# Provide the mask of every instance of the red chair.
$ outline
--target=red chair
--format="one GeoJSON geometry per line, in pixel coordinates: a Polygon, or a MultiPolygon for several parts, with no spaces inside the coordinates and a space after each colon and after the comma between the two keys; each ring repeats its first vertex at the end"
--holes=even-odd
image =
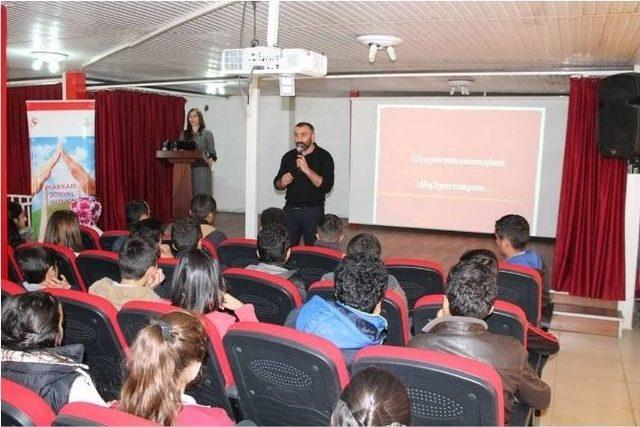
{"type": "Polygon", "coordinates": [[[296,269],[298,274],[304,281],[308,285],[320,280],[324,274],[334,271],[341,261],[344,255],[342,252],[328,248],[309,246],[297,246],[292,248],[290,257],[287,263],[289,267],[296,269]]]}
{"type": "Polygon", "coordinates": [[[407,298],[409,309],[409,313],[412,314],[416,301],[421,297],[425,295],[444,293],[444,269],[439,263],[432,261],[420,259],[388,258],[384,260],[388,273],[397,279],[407,298]]]}
{"type": "Polygon", "coordinates": [[[87,288],[78,268],[76,262],[76,257],[73,251],[69,248],[65,246],[47,243],[25,243],[15,249],[16,255],[18,255],[22,249],[33,247],[44,247],[51,251],[57,264],[60,274],[64,275],[71,286],[71,289],[86,292],[87,288]]]}
{"type": "Polygon", "coordinates": [[[1,283],[1,287],[2,301],[4,301],[5,297],[18,295],[27,292],[22,286],[18,284],[8,280],[2,279],[1,283]]]}
{"type": "Polygon", "coordinates": [[[257,256],[257,240],[253,239],[245,239],[235,238],[233,239],[225,239],[217,248],[217,252],[221,265],[225,268],[243,268],[249,265],[260,263],[257,256]]]}
{"type": "Polygon", "coordinates": [[[290,311],[302,305],[302,297],[298,288],[289,280],[263,272],[238,268],[229,268],[223,272],[225,283],[230,294],[244,303],[250,303],[254,305],[257,319],[261,322],[283,325],[290,311]]]}
{"type": "Polygon", "coordinates": [[[500,426],[504,425],[504,397],[501,377],[492,366],[465,357],[413,348],[392,348],[384,346],[375,346],[362,349],[356,354],[352,367],[352,375],[369,367],[376,367],[392,373],[405,385],[411,400],[412,425],[477,425],[500,426]]]}
{"type": "Polygon", "coordinates": [[[107,277],[119,283],[121,279],[119,264],[119,258],[118,254],[110,251],[96,250],[87,250],[81,252],[76,259],[76,263],[86,285],[89,287],[94,283],[102,278],[107,277]]]}
{"type": "Polygon", "coordinates": [[[93,425],[98,426],[157,426],[157,424],[145,419],[114,409],[88,403],[80,402],[67,403],[55,418],[53,425],[60,426],[89,426],[93,425]]]}
{"type": "Polygon", "coordinates": [[[230,361],[238,390],[240,406],[245,417],[260,425],[329,425],[331,414],[342,390],[350,380],[342,352],[330,342],[316,336],[285,327],[258,323],[239,322],[232,326],[224,337],[224,346],[230,361]]]}
{"type": "Polygon", "coordinates": [[[520,307],[525,313],[530,324],[537,326],[540,324],[541,315],[542,293],[542,279],[540,273],[535,269],[523,266],[509,264],[501,262],[499,265],[498,280],[498,298],[502,300],[508,301],[520,307]]]}
{"type": "Polygon", "coordinates": [[[98,232],[92,228],[84,225],[80,225],[80,229],[82,240],[84,250],[100,250],[102,249],[100,241],[100,236],[98,232]]]}
{"type": "Polygon", "coordinates": [[[89,373],[102,397],[107,401],[115,399],[119,396],[120,387],[122,382],[122,367],[128,354],[128,347],[117,321],[117,312],[114,306],[107,300],[98,296],[71,290],[46,288],[45,291],[57,297],[62,305],[64,316],[63,327],[64,331],[63,344],[70,344],[80,343],[84,345],[84,363],[89,366],[89,373]]]}
{"type": "Polygon", "coordinates": [[[100,237],[100,244],[103,250],[113,251],[117,252],[121,248],[114,248],[114,244],[117,242],[122,242],[125,238],[129,236],[129,231],[125,230],[113,230],[109,231],[105,231],[100,237]]]}
{"type": "Polygon", "coordinates": [[[9,279],[17,283],[22,283],[25,281],[24,276],[15,257],[14,251],[13,247],[7,245],[8,263],[9,274],[8,275],[9,279]]]}
{"type": "Polygon", "coordinates": [[[207,251],[214,259],[219,260],[218,253],[215,245],[210,241],[206,239],[202,239],[202,245],[203,249],[207,251]]]}
{"type": "MultiPolygon", "coordinates": [[[[198,403],[203,405],[224,408],[231,417],[233,413],[229,400],[230,397],[236,397],[233,375],[220,337],[215,327],[205,316],[201,316],[209,339],[207,353],[201,372],[201,380],[187,393],[194,397],[198,403]]],[[[150,320],[175,311],[181,311],[182,309],[163,303],[143,301],[130,301],[122,306],[117,316],[118,321],[128,343],[132,344],[139,331],[148,325],[150,320]]]]}
{"type": "MultiPolygon", "coordinates": [[[[490,332],[513,337],[526,347],[527,339],[528,324],[525,313],[518,307],[508,302],[500,300],[495,300],[494,310],[485,320],[490,332]]],[[[442,308],[444,295],[428,295],[419,299],[416,303],[413,315],[413,324],[415,336],[420,334],[424,326],[430,321],[436,318],[438,311],[442,308]]]]}
{"type": "MultiPolygon", "coordinates": [[[[388,321],[387,336],[384,342],[385,345],[404,346],[411,338],[407,305],[402,296],[392,289],[387,289],[383,301],[381,315],[388,321]]],[[[330,280],[325,280],[314,283],[309,287],[307,299],[308,300],[315,295],[319,296],[328,301],[335,301],[335,288],[334,281],[330,280]]]]}
{"type": "Polygon", "coordinates": [[[1,425],[6,426],[46,426],[50,425],[54,419],[55,415],[48,403],[39,395],[27,387],[2,377],[1,382],[1,425]]]}

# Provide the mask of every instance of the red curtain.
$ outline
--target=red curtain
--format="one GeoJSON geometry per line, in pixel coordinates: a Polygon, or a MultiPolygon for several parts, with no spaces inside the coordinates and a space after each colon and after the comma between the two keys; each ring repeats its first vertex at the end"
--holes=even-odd
{"type": "Polygon", "coordinates": [[[160,148],[162,142],[168,139],[177,139],[184,122],[184,107],[186,102],[185,98],[139,92],[119,91],[96,91],[88,95],[96,100],[96,175],[97,195],[103,206],[103,214],[101,224],[105,230],[120,229],[124,228],[124,206],[127,201],[134,199],[143,199],[149,203],[153,217],[167,221],[171,216],[172,192],[172,180],[171,167],[155,158],[155,151],[160,148]]]}
{"type": "Polygon", "coordinates": [[[30,181],[30,156],[26,104],[26,100],[58,100],[62,98],[62,84],[51,85],[16,87],[7,88],[7,144],[8,182],[8,192],[12,194],[31,194],[30,181]]]}
{"type": "Polygon", "coordinates": [[[556,290],[568,292],[572,295],[609,300],[624,300],[625,265],[624,254],[624,219],[626,180],[626,164],[625,160],[605,158],[598,153],[597,140],[597,120],[599,79],[571,79],[568,121],[559,212],[553,271],[553,283],[556,290]]]}

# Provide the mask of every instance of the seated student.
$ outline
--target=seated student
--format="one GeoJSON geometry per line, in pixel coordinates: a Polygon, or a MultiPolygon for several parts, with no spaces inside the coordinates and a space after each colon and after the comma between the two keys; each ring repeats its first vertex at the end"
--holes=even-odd
{"type": "Polygon", "coordinates": [[[1,373],[3,377],[27,387],[40,395],[52,408],[56,414],[67,402],[87,402],[104,406],[105,403],[97,391],[83,363],[84,347],[80,344],[60,345],[63,337],[63,314],[61,305],[55,297],[43,292],[32,292],[6,298],[2,305],[1,339],[2,353],[1,373]]]}
{"type": "Polygon", "coordinates": [[[178,258],[194,249],[200,249],[202,246],[202,231],[200,226],[193,218],[187,217],[175,221],[171,227],[171,250],[174,256],[178,258]]]}
{"type": "Polygon", "coordinates": [[[344,237],[343,228],[343,224],[338,216],[331,214],[325,214],[318,223],[316,237],[315,246],[323,247],[342,251],[341,245],[344,237]]]}
{"type": "Polygon", "coordinates": [[[78,218],[75,213],[69,210],[57,210],[51,215],[48,221],[43,242],[65,246],[73,250],[76,256],[84,249],[80,231],[78,218]]]}
{"type": "Polygon", "coordinates": [[[278,224],[271,224],[259,231],[257,237],[257,251],[259,264],[251,265],[247,266],[246,269],[264,272],[287,279],[293,282],[299,290],[302,296],[303,300],[306,299],[306,289],[307,285],[301,277],[297,274],[297,270],[287,268],[286,263],[290,255],[290,244],[286,228],[278,224]]]}
{"type": "Polygon", "coordinates": [[[486,249],[473,249],[465,251],[460,257],[458,261],[472,261],[480,263],[487,266],[492,269],[497,278],[498,270],[498,258],[494,252],[490,250],[486,249]]]}
{"type": "Polygon", "coordinates": [[[461,261],[452,267],[448,274],[443,307],[437,318],[428,323],[423,329],[423,333],[414,337],[407,346],[444,352],[472,358],[491,365],[496,369],[502,378],[505,398],[505,422],[506,424],[517,400],[535,409],[545,409],[550,403],[550,388],[538,377],[529,364],[527,352],[517,340],[511,337],[490,333],[484,320],[492,311],[497,291],[497,278],[493,267],[482,262],[470,261],[461,261]]]}
{"type": "Polygon", "coordinates": [[[146,239],[132,237],[127,240],[119,253],[119,264],[121,276],[121,284],[106,277],[95,282],[89,289],[89,293],[97,295],[107,299],[118,309],[129,300],[147,300],[151,301],[161,299],[154,291],[154,288],[164,281],[165,277],[162,270],[157,267],[158,253],[156,243],[146,239]]]}
{"type": "MultiPolygon", "coordinates": [[[[125,205],[125,229],[129,231],[133,223],[142,220],[150,218],[150,209],[146,201],[142,200],[132,200],[125,205]]],[[[121,236],[113,242],[111,250],[117,252],[121,249],[127,239],[127,236],[121,236]]]]}
{"type": "Polygon", "coordinates": [[[539,271],[543,279],[543,299],[542,303],[545,307],[550,301],[550,275],[546,274],[544,262],[539,254],[533,250],[526,249],[530,236],[530,231],[528,222],[520,215],[511,214],[501,217],[495,224],[495,230],[496,242],[500,255],[504,257],[507,264],[520,265],[533,268],[539,271]]]}
{"type": "Polygon", "coordinates": [[[391,373],[375,367],[369,367],[359,372],[352,377],[349,383],[342,393],[331,416],[331,426],[407,426],[411,424],[411,402],[407,391],[403,384],[391,373]]]}
{"type": "Polygon", "coordinates": [[[181,257],[180,261],[174,273],[172,283],[171,301],[172,305],[196,312],[205,314],[215,325],[221,337],[225,335],[229,327],[237,321],[250,322],[258,322],[253,304],[244,304],[225,291],[224,282],[218,262],[212,258],[206,251],[199,249],[194,249],[181,257]]]}
{"type": "Polygon", "coordinates": [[[183,312],[173,312],[151,320],[150,324],[140,331],[131,347],[131,353],[127,361],[125,377],[119,401],[113,405],[119,410],[167,426],[207,425],[216,426],[231,426],[235,424],[223,409],[198,405],[193,398],[184,393],[186,386],[198,376],[206,350],[206,335],[202,323],[193,315],[183,312]]]}
{"type": "Polygon", "coordinates": [[[102,206],[98,199],[92,196],[84,196],[72,201],[70,205],[70,210],[74,212],[78,217],[80,224],[91,228],[96,231],[100,236],[104,232],[96,225],[99,220],[102,212],[102,206]]]}
{"type": "MultiPolygon", "coordinates": [[[[346,251],[346,255],[352,255],[359,254],[380,259],[381,251],[381,246],[379,241],[375,235],[368,233],[360,233],[353,237],[352,238],[347,245],[346,251]]],[[[398,293],[406,302],[406,296],[398,281],[394,276],[389,274],[388,277],[388,287],[398,293]]],[[[328,272],[321,277],[321,280],[333,280],[334,276],[334,272],[328,272]]]]}
{"type": "Polygon", "coordinates": [[[329,340],[342,350],[349,364],[357,351],[365,347],[381,344],[386,337],[387,320],[380,315],[383,300],[388,281],[386,268],[380,260],[362,255],[347,255],[336,269],[335,276],[335,302],[325,300],[319,296],[315,296],[305,303],[301,308],[292,310],[284,324],[301,331],[312,333],[329,340]]]}
{"type": "Polygon", "coordinates": [[[286,215],[284,210],[280,208],[273,207],[269,207],[262,211],[259,217],[260,229],[264,228],[271,224],[278,224],[286,228],[286,215]]]}
{"type": "Polygon", "coordinates": [[[173,254],[171,250],[170,245],[162,243],[162,239],[165,227],[159,220],[152,218],[148,218],[133,223],[130,228],[130,236],[144,238],[158,243],[158,248],[161,258],[174,258],[173,254]]]}
{"type": "Polygon", "coordinates": [[[33,230],[29,227],[27,227],[27,216],[21,204],[13,201],[8,201],[7,209],[9,222],[8,223],[8,239],[9,243],[12,247],[16,247],[20,244],[34,240],[33,235],[33,230]]]}
{"type": "Polygon", "coordinates": [[[205,194],[197,194],[192,197],[190,204],[190,214],[201,226],[203,238],[208,240],[217,247],[221,242],[227,239],[227,236],[222,232],[215,229],[215,221],[217,210],[217,205],[215,200],[212,196],[205,194]]]}
{"type": "Polygon", "coordinates": [[[64,276],[59,274],[57,264],[50,250],[43,247],[30,247],[20,250],[16,255],[17,261],[22,272],[23,272],[25,279],[22,286],[28,291],[36,291],[47,287],[68,289],[71,287],[64,276]]]}

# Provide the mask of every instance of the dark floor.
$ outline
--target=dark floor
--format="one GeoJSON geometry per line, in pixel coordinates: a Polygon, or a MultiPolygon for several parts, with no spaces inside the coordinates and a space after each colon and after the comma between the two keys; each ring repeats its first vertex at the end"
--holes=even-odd
{"type": "MultiPolygon", "coordinates": [[[[353,235],[363,232],[374,233],[381,240],[383,257],[422,258],[440,262],[447,271],[465,250],[481,248],[496,250],[493,235],[485,235],[464,233],[371,226],[348,227],[345,219],[345,244],[353,235]]],[[[228,213],[220,212],[217,217],[216,227],[231,237],[244,237],[244,213],[228,213]]],[[[554,251],[554,240],[548,239],[534,239],[529,246],[541,255],[547,265],[547,271],[551,271],[554,251]]]]}

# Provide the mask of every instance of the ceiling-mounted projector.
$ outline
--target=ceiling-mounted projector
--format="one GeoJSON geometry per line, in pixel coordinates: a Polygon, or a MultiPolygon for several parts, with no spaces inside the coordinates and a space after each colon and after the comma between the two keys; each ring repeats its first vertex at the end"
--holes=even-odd
{"type": "Polygon", "coordinates": [[[236,49],[227,49],[222,51],[221,73],[231,75],[268,75],[295,74],[314,77],[319,77],[327,74],[327,59],[325,55],[305,49],[285,49],[274,47],[259,46],[250,48],[236,49]]]}

